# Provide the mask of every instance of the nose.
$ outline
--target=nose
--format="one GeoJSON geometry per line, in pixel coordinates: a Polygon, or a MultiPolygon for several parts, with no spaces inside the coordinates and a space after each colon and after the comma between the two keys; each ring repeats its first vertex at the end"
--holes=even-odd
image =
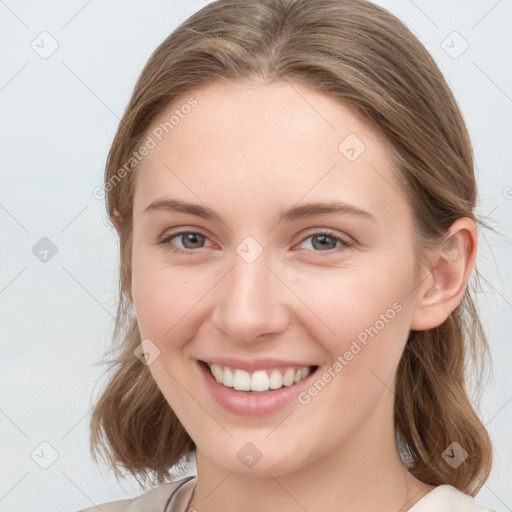
{"type": "Polygon", "coordinates": [[[212,318],[213,325],[230,341],[241,343],[249,343],[265,335],[276,335],[285,330],[288,325],[290,316],[286,302],[293,295],[283,282],[275,274],[268,265],[268,261],[264,253],[250,264],[235,253],[233,259],[233,266],[217,288],[215,307],[212,318]]]}

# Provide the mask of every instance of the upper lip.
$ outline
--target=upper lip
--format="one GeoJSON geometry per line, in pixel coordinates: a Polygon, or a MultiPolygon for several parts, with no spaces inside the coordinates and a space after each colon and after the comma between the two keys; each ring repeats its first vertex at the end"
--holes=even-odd
{"type": "Polygon", "coordinates": [[[312,364],[293,361],[270,358],[266,358],[255,360],[246,360],[230,358],[213,358],[201,360],[204,362],[222,366],[226,366],[237,369],[241,369],[250,372],[267,369],[281,367],[304,367],[317,366],[312,364]]]}

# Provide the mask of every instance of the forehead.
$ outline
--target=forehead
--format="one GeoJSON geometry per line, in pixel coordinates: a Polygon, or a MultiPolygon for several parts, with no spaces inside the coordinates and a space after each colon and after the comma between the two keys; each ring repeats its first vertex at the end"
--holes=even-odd
{"type": "Polygon", "coordinates": [[[407,210],[404,193],[400,191],[385,140],[347,106],[334,98],[296,83],[283,81],[262,85],[220,80],[201,90],[196,90],[183,94],[154,119],[146,133],[153,146],[137,167],[137,179],[134,208],[140,211],[151,201],[167,194],[188,199],[212,201],[222,209],[243,202],[246,208],[296,203],[303,198],[309,200],[345,200],[373,210],[396,208],[407,210]]]}

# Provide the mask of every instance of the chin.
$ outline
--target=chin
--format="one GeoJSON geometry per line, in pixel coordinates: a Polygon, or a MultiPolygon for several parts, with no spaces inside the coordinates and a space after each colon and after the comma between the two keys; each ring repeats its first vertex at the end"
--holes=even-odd
{"type": "MultiPolygon", "coordinates": [[[[209,464],[213,463],[227,472],[236,474],[244,477],[268,479],[270,475],[276,477],[283,476],[295,472],[303,466],[307,464],[306,461],[296,460],[294,456],[298,451],[293,452],[288,448],[287,452],[276,453],[277,448],[266,443],[267,447],[262,447],[263,442],[256,439],[253,441],[247,441],[243,443],[233,441],[231,446],[214,453],[203,451],[203,457],[209,461],[209,464]],[[229,451],[229,457],[226,457],[226,451],[229,451]],[[233,450],[235,443],[237,448],[233,450]],[[237,445],[241,445],[240,449],[237,445]]],[[[281,450],[283,446],[280,442],[281,450]]]]}

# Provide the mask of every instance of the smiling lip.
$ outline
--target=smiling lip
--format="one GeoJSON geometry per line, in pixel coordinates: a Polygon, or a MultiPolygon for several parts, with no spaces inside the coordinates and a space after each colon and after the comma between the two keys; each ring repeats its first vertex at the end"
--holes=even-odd
{"type": "MultiPolygon", "coordinates": [[[[266,392],[258,393],[246,391],[237,391],[216,381],[205,362],[196,359],[197,366],[203,381],[216,402],[229,412],[238,415],[254,417],[268,415],[275,413],[294,401],[299,393],[309,386],[317,372],[318,366],[314,366],[315,370],[302,380],[288,387],[284,387],[266,392]]],[[[262,367],[262,360],[253,365],[254,370],[269,368],[269,366],[262,367]]],[[[235,365],[239,365],[241,361],[233,361],[235,365]]],[[[274,365],[281,361],[272,360],[274,365]]]]}

